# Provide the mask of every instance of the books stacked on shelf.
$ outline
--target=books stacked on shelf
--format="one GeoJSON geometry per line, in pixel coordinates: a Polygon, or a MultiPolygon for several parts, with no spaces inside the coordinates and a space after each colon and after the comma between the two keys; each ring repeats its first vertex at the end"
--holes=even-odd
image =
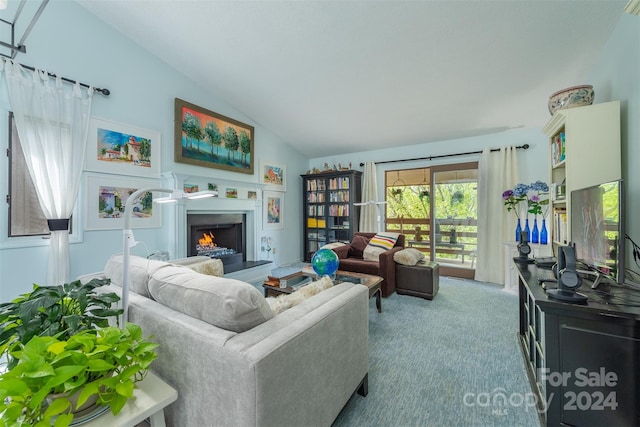
{"type": "Polygon", "coordinates": [[[331,190],[342,189],[348,189],[349,187],[349,178],[347,177],[342,177],[338,178],[333,178],[329,180],[329,187],[331,190]]]}
{"type": "Polygon", "coordinates": [[[565,152],[565,132],[561,132],[556,135],[553,138],[551,150],[552,154],[553,165],[557,165],[565,160],[566,153],[565,152]]]}
{"type": "Polygon", "coordinates": [[[308,216],[311,217],[316,216],[320,216],[320,217],[324,216],[324,205],[308,205],[308,216]]]}
{"type": "Polygon", "coordinates": [[[342,205],[330,205],[329,208],[329,215],[332,216],[348,216],[349,214],[349,205],[345,204],[344,205],[340,204],[342,205]]]}
{"type": "Polygon", "coordinates": [[[554,218],[553,237],[553,241],[562,244],[568,244],[568,235],[567,214],[566,209],[562,208],[554,209],[554,218]]]}
{"type": "Polygon", "coordinates": [[[308,218],[307,222],[307,226],[309,227],[318,228],[325,228],[326,226],[326,222],[324,219],[308,218]]]}
{"type": "Polygon", "coordinates": [[[310,203],[323,203],[325,200],[325,193],[319,192],[321,193],[313,192],[308,192],[307,195],[307,201],[310,203]]]}
{"type": "Polygon", "coordinates": [[[349,200],[349,192],[347,191],[337,191],[335,192],[331,192],[329,196],[329,201],[332,202],[348,202],[349,200]]]}
{"type": "Polygon", "coordinates": [[[317,179],[319,180],[311,180],[307,181],[307,191],[324,191],[325,189],[325,181],[321,179],[317,179]]]}

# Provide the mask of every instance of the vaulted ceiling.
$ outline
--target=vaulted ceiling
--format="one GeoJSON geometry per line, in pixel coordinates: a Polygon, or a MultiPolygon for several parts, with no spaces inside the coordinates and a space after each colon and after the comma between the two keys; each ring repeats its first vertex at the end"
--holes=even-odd
{"type": "Polygon", "coordinates": [[[590,70],[623,13],[625,0],[583,0],[345,1],[141,1],[77,0],[82,6],[173,67],[202,84],[204,88],[308,156],[315,157],[475,136],[523,127],[542,127],[548,119],[547,96],[561,88],[585,83],[590,70]]]}

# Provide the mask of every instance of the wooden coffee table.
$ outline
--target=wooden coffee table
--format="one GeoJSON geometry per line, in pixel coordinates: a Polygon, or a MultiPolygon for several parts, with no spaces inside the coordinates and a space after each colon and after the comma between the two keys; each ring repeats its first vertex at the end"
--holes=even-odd
{"type": "MultiPolygon", "coordinates": [[[[315,278],[316,274],[310,266],[305,266],[301,271],[279,278],[271,276],[263,283],[265,297],[272,296],[277,296],[283,294],[291,294],[301,287],[309,283],[315,278]],[[280,287],[282,281],[287,282],[292,282],[293,286],[288,284],[284,287],[280,287]],[[310,278],[305,282],[303,278],[310,278]]],[[[378,312],[381,313],[381,282],[384,280],[378,276],[339,270],[336,273],[336,278],[335,283],[350,282],[365,285],[369,290],[369,298],[376,296],[376,307],[378,312]]]]}

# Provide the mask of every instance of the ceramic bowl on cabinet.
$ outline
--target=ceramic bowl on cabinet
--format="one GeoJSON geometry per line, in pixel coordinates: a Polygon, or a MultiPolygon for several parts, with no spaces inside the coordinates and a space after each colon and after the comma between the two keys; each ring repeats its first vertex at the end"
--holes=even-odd
{"type": "Polygon", "coordinates": [[[592,85],[581,85],[579,86],[575,86],[563,89],[552,94],[549,99],[548,106],[549,112],[553,115],[557,110],[590,105],[593,103],[594,95],[594,91],[592,85]]]}

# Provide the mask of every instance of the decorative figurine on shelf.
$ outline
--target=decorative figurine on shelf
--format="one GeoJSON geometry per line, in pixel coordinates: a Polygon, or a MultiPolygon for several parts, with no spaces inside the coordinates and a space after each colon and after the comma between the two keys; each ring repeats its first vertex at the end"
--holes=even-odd
{"type": "Polygon", "coordinates": [[[421,227],[420,226],[416,226],[415,229],[415,235],[414,240],[419,242],[423,240],[421,229],[421,227]]]}

